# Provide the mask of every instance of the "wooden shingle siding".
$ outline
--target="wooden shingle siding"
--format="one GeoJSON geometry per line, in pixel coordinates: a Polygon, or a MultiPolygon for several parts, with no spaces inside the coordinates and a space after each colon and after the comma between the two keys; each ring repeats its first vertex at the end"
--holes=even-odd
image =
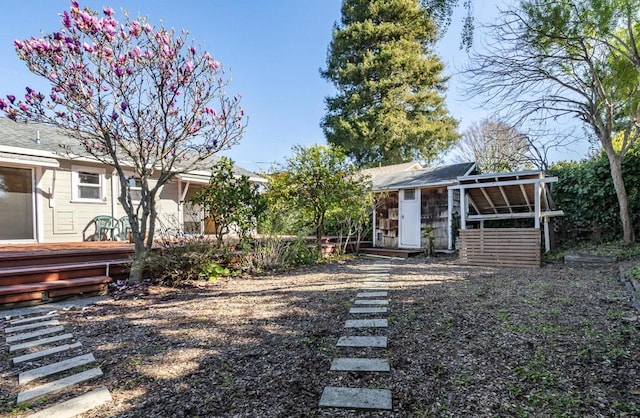
{"type": "Polygon", "coordinates": [[[531,228],[486,228],[480,229],[460,230],[460,260],[463,264],[496,267],[540,267],[541,261],[541,234],[539,229],[531,228]]]}

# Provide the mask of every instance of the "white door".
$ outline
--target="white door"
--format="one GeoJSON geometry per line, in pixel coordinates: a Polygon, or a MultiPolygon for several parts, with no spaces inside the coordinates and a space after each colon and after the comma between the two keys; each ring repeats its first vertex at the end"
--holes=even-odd
{"type": "Polygon", "coordinates": [[[407,189],[400,191],[399,220],[399,247],[406,248],[421,248],[420,216],[420,189],[407,189]]]}

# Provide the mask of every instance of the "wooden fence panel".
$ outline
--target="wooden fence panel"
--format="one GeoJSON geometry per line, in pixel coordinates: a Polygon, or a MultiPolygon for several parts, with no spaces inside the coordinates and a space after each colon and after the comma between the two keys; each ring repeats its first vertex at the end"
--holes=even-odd
{"type": "Polygon", "coordinates": [[[477,229],[460,230],[460,259],[462,263],[472,265],[503,267],[541,267],[541,234],[539,229],[531,228],[484,228],[477,229]]]}

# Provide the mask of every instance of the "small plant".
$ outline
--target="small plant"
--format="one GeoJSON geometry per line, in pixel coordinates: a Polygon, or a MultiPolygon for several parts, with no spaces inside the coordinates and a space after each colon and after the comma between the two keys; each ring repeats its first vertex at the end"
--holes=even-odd
{"type": "Polygon", "coordinates": [[[433,255],[434,249],[435,238],[433,235],[433,233],[435,229],[432,225],[426,225],[422,227],[422,235],[427,241],[427,249],[426,247],[427,255],[429,256],[433,255]]]}
{"type": "Polygon", "coordinates": [[[204,264],[201,268],[199,276],[201,278],[212,282],[216,281],[219,277],[230,277],[233,275],[231,270],[227,267],[222,266],[216,262],[211,261],[211,262],[204,264]]]}

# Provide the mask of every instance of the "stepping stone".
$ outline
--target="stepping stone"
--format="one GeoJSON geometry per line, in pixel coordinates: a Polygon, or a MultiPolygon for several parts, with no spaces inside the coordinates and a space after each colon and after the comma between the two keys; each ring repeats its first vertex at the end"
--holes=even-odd
{"type": "Polygon", "coordinates": [[[366,278],[364,279],[359,279],[359,282],[364,283],[370,283],[383,284],[387,284],[391,283],[391,280],[389,279],[377,278],[366,278]]]}
{"type": "Polygon", "coordinates": [[[68,387],[91,379],[102,375],[103,374],[100,368],[98,367],[54,381],[44,384],[18,394],[17,401],[17,405],[33,399],[62,390],[68,387]]]}
{"type": "Polygon", "coordinates": [[[366,300],[355,300],[354,304],[359,305],[388,305],[390,301],[386,300],[377,300],[379,299],[368,300],[364,299],[366,300]]]}
{"type": "Polygon", "coordinates": [[[15,357],[12,361],[15,364],[47,356],[53,354],[66,351],[72,349],[82,346],[81,342],[77,342],[73,344],[66,344],[39,351],[33,353],[15,357]]]}
{"type": "Polygon", "coordinates": [[[364,347],[383,348],[387,347],[387,336],[344,336],[340,337],[336,345],[339,347],[364,347]]]}
{"type": "Polygon", "coordinates": [[[90,363],[96,361],[92,353],[74,357],[66,360],[36,368],[19,374],[19,384],[22,385],[26,384],[34,380],[54,374],[90,363]]]}
{"type": "Polygon", "coordinates": [[[7,342],[10,343],[18,341],[27,340],[38,337],[42,337],[43,335],[54,334],[57,332],[64,331],[64,326],[59,326],[57,327],[52,327],[22,334],[18,334],[7,337],[7,342]]]}
{"type": "Polygon", "coordinates": [[[388,296],[388,292],[384,291],[380,291],[378,292],[361,292],[356,295],[356,298],[379,297],[386,297],[388,296]]]}
{"type": "Polygon", "coordinates": [[[350,315],[351,314],[359,314],[378,313],[387,313],[388,309],[387,307],[354,307],[349,310],[350,315]]]}
{"type": "Polygon", "coordinates": [[[47,338],[31,341],[14,345],[9,347],[9,352],[11,352],[23,349],[55,342],[73,338],[73,335],[69,333],[63,334],[47,338]]]}
{"type": "Polygon", "coordinates": [[[57,320],[49,320],[51,321],[40,322],[28,324],[9,327],[4,329],[4,333],[9,333],[21,331],[38,328],[43,327],[56,325],[60,325],[60,322],[57,320]]]}
{"type": "Polygon", "coordinates": [[[330,371],[347,371],[370,372],[386,372],[390,371],[390,367],[388,359],[376,358],[337,358],[332,361],[330,371]]]}
{"type": "Polygon", "coordinates": [[[19,319],[17,319],[9,321],[10,325],[15,325],[30,322],[53,318],[55,317],[59,317],[59,313],[52,313],[38,316],[19,319]]]}
{"type": "Polygon", "coordinates": [[[59,332],[64,330],[64,326],[58,326],[40,330],[6,337],[6,342],[8,343],[30,339],[42,336],[59,332]]]}
{"type": "Polygon", "coordinates": [[[392,398],[390,390],[386,389],[345,388],[343,387],[325,387],[319,403],[319,407],[331,407],[353,409],[373,409],[392,410],[392,398]]]}
{"type": "Polygon", "coordinates": [[[112,400],[110,393],[106,387],[100,387],[92,391],[77,397],[68,400],[38,412],[29,416],[28,418],[72,418],[99,406],[112,400]]]}
{"type": "Polygon", "coordinates": [[[388,327],[388,323],[387,319],[379,319],[377,318],[375,319],[348,320],[346,320],[344,328],[384,328],[388,327]]]}

